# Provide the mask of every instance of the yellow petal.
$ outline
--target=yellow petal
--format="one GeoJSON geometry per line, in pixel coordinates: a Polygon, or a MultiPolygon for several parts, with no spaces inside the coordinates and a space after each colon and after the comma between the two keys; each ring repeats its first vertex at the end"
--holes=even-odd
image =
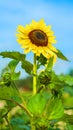
{"type": "Polygon", "coordinates": [[[50,44],[48,44],[49,49],[50,49],[55,52],[58,52],[56,48],[50,44]]]}
{"type": "Polygon", "coordinates": [[[48,31],[48,29],[46,30],[47,32],[47,36],[52,36],[54,33],[54,31],[48,31]]]}
{"type": "Polygon", "coordinates": [[[44,21],[44,19],[41,19],[38,23],[38,27],[42,28],[41,27],[44,29],[46,29],[46,25],[44,21]]]}
{"type": "Polygon", "coordinates": [[[17,28],[17,31],[20,32],[25,32],[25,27],[21,25],[20,24],[17,28]]]}
{"type": "Polygon", "coordinates": [[[32,20],[32,24],[35,25],[38,23],[34,20],[32,20]]]}
{"type": "Polygon", "coordinates": [[[56,40],[49,37],[48,40],[50,43],[56,43],[57,41],[56,40]]]}
{"type": "Polygon", "coordinates": [[[46,24],[44,22],[44,19],[41,19],[39,22],[40,26],[42,24],[46,24]]]}
{"type": "Polygon", "coordinates": [[[19,44],[23,44],[23,41],[21,39],[17,39],[17,41],[19,44]]]}
{"type": "Polygon", "coordinates": [[[39,56],[40,56],[41,53],[37,50],[36,55],[39,56]]]}
{"type": "Polygon", "coordinates": [[[28,36],[24,34],[16,34],[16,38],[17,37],[21,39],[28,39],[28,36]]]}
{"type": "Polygon", "coordinates": [[[31,48],[26,48],[24,51],[24,52],[26,55],[29,51],[30,53],[31,48]]]}
{"type": "Polygon", "coordinates": [[[37,53],[38,47],[34,45],[35,46],[32,45],[31,47],[33,52],[36,53],[37,53]]]}
{"type": "Polygon", "coordinates": [[[47,58],[48,55],[44,49],[42,52],[43,56],[47,58]]]}
{"type": "Polygon", "coordinates": [[[50,51],[50,49],[46,47],[47,48],[43,51],[45,51],[52,56],[54,55],[54,51],[53,53],[51,49],[50,51]]]}
{"type": "Polygon", "coordinates": [[[53,27],[50,25],[48,25],[47,28],[49,30],[53,27]]]}
{"type": "Polygon", "coordinates": [[[22,48],[29,48],[29,44],[24,44],[23,43],[22,48]]]}
{"type": "Polygon", "coordinates": [[[55,54],[54,56],[53,62],[54,64],[57,60],[57,56],[55,54]]]}
{"type": "Polygon", "coordinates": [[[54,32],[51,30],[51,26],[49,25],[47,26],[44,21],[44,19],[42,19],[38,22],[37,22],[34,20],[32,20],[31,24],[27,24],[25,27],[20,25],[19,24],[17,31],[20,33],[15,36],[17,36],[17,40],[20,45],[21,43],[21,47],[25,49],[25,51],[23,52],[27,53],[31,50],[34,54],[35,52],[37,56],[41,56],[39,55],[42,54],[47,58],[54,56],[55,58],[54,53],[53,51],[57,52],[56,48],[51,45],[51,44],[56,43],[55,36],[53,36],[54,32]],[[46,47],[41,45],[41,46],[34,45],[36,44],[32,42],[35,40],[34,37],[32,38],[33,40],[30,39],[29,34],[31,31],[35,30],[36,29],[40,30],[44,32],[48,38],[48,45],[46,47]]]}
{"type": "Polygon", "coordinates": [[[38,49],[38,50],[41,54],[43,50],[43,47],[39,46],[38,49]]]}

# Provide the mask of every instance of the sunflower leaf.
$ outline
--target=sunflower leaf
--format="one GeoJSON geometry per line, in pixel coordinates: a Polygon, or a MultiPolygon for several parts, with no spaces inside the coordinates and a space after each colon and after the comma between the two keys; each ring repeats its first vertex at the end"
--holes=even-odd
{"type": "MultiPolygon", "coordinates": [[[[10,86],[11,87],[2,86],[4,87],[0,87],[0,100],[11,99],[16,100],[14,101],[19,101],[20,102],[21,101],[19,95],[19,94],[16,89],[10,86]]],[[[14,107],[12,106],[17,106],[15,104],[11,102],[6,100],[7,104],[9,107],[10,108],[14,107]]]]}
{"type": "Polygon", "coordinates": [[[0,55],[1,56],[4,58],[9,58],[14,59],[20,61],[24,61],[24,60],[26,56],[26,55],[23,54],[19,52],[14,51],[10,52],[6,51],[7,52],[1,52],[0,55]]]}
{"type": "Polygon", "coordinates": [[[45,113],[49,116],[49,120],[56,119],[58,119],[62,117],[64,113],[64,110],[61,100],[57,98],[56,97],[53,101],[53,99],[49,100],[47,109],[47,113],[45,113]]]}
{"type": "Polygon", "coordinates": [[[48,60],[47,64],[46,71],[48,71],[48,72],[52,70],[53,64],[53,58],[53,57],[49,59],[51,60],[48,60]]]}
{"type": "Polygon", "coordinates": [[[71,125],[68,123],[67,122],[66,129],[69,130],[73,130],[73,125],[71,125]]]}
{"type": "Polygon", "coordinates": [[[17,80],[20,76],[21,72],[20,71],[18,72],[14,72],[12,75],[12,80],[17,80]]]}
{"type": "Polygon", "coordinates": [[[47,62],[46,56],[45,58],[41,53],[40,58],[38,55],[37,58],[37,62],[38,60],[37,65],[38,70],[42,64],[44,66],[47,62]]]}
{"type": "Polygon", "coordinates": [[[28,62],[30,61],[25,60],[24,62],[20,62],[22,63],[21,67],[28,73],[31,74],[32,70],[33,70],[33,66],[32,63],[28,62]]]}
{"type": "Polygon", "coordinates": [[[53,52],[56,53],[56,54],[58,57],[59,58],[66,61],[70,61],[66,58],[68,57],[65,57],[63,53],[58,49],[56,50],[59,52],[53,52]]]}
{"type": "Polygon", "coordinates": [[[14,73],[17,66],[19,62],[20,61],[15,60],[11,60],[8,64],[3,70],[2,68],[2,72],[1,75],[8,72],[11,73],[11,72],[14,73]]]}
{"type": "Polygon", "coordinates": [[[12,71],[10,72],[14,72],[19,62],[20,61],[15,60],[11,60],[8,65],[8,68],[12,71]]]}
{"type": "Polygon", "coordinates": [[[29,101],[28,100],[27,106],[30,112],[34,114],[35,115],[39,115],[43,113],[45,107],[46,101],[46,100],[43,95],[39,94],[35,94],[37,95],[32,96],[29,101]],[[41,100],[41,104],[40,102],[41,100]]]}
{"type": "Polygon", "coordinates": [[[60,120],[65,122],[66,120],[66,123],[70,123],[68,124],[73,125],[73,115],[69,115],[65,113],[64,114],[62,117],[61,119],[60,117],[60,120]]]}

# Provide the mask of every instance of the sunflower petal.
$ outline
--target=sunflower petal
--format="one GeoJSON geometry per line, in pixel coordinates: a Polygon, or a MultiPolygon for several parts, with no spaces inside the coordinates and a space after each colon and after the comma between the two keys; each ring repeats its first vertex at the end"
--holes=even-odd
{"type": "Polygon", "coordinates": [[[55,52],[58,52],[56,48],[50,44],[48,44],[49,49],[55,52]]]}
{"type": "Polygon", "coordinates": [[[36,25],[38,23],[34,20],[32,20],[32,25],[36,25]]]}
{"type": "Polygon", "coordinates": [[[20,46],[25,49],[24,52],[25,53],[27,53],[31,51],[37,55],[37,56],[41,56],[39,55],[42,54],[47,58],[49,59],[50,57],[54,56],[54,59],[56,59],[56,56],[54,52],[57,52],[56,48],[51,45],[54,43],[56,43],[55,36],[53,34],[55,33],[51,30],[51,26],[49,25],[47,26],[44,21],[44,19],[42,19],[38,22],[37,22],[34,20],[32,20],[31,24],[26,24],[28,25],[24,26],[19,25],[17,29],[18,33],[16,36],[17,36],[17,42],[22,45],[20,46]],[[45,41],[44,38],[40,38],[42,39],[41,40],[38,38],[37,38],[36,34],[42,33],[39,35],[43,35],[42,37],[45,37],[45,39],[48,39],[45,41]],[[32,33],[34,31],[37,30],[35,31],[40,31],[36,33],[34,32],[33,35],[30,35],[33,37],[31,38],[29,34],[30,33],[32,33]],[[46,42],[47,41],[47,44],[46,42]]]}
{"type": "Polygon", "coordinates": [[[20,25],[17,27],[17,32],[25,32],[25,30],[24,26],[20,25]]]}
{"type": "Polygon", "coordinates": [[[29,51],[30,53],[31,48],[26,48],[24,51],[24,52],[26,55],[29,51]]]}

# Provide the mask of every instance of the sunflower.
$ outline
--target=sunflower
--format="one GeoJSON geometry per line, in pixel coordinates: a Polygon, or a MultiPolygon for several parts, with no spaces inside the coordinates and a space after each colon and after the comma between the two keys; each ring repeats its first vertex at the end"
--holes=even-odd
{"type": "Polygon", "coordinates": [[[57,52],[56,48],[53,46],[51,45],[55,43],[56,43],[55,36],[53,34],[55,33],[51,30],[51,26],[49,25],[47,26],[42,18],[39,22],[37,22],[33,20],[32,20],[31,24],[27,24],[25,27],[20,25],[18,26],[17,30],[18,34],[16,35],[17,37],[17,41],[20,45],[21,43],[21,47],[24,48],[24,52],[25,54],[31,51],[37,55],[35,56],[40,56],[40,54],[41,54],[48,59],[52,57],[54,57],[54,60],[56,60],[56,56],[55,52],[57,52]]]}

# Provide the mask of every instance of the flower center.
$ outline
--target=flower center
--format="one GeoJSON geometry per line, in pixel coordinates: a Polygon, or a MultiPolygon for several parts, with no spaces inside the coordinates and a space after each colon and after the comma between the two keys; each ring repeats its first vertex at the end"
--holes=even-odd
{"type": "Polygon", "coordinates": [[[46,34],[47,33],[45,33],[42,31],[38,29],[31,31],[28,35],[32,43],[36,45],[37,46],[47,46],[48,42],[48,38],[46,34]]]}

